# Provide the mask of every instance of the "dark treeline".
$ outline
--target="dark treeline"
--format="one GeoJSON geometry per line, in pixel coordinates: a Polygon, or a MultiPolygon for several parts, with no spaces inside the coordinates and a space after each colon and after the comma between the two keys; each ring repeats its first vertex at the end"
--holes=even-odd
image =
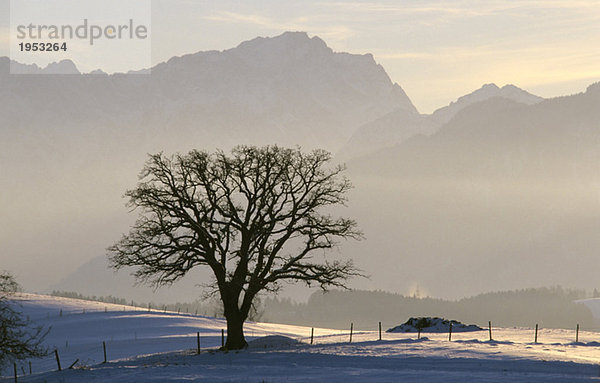
{"type": "Polygon", "coordinates": [[[595,321],[591,313],[584,305],[575,303],[574,300],[586,298],[585,291],[563,289],[558,287],[487,293],[455,301],[432,298],[409,297],[382,291],[332,291],[325,293],[317,292],[311,295],[307,303],[296,303],[288,299],[268,298],[263,303],[264,321],[322,327],[347,328],[352,321],[357,329],[374,330],[380,320],[385,329],[403,323],[411,317],[424,316],[434,316],[457,320],[469,324],[475,324],[486,327],[490,320],[494,326],[509,327],[531,327],[538,323],[541,327],[554,328],[572,328],[578,324],[590,330],[600,326],[595,321]]]}
{"type": "MultiPolygon", "coordinates": [[[[551,287],[487,293],[455,301],[432,298],[410,297],[383,291],[365,291],[359,290],[316,292],[311,295],[306,303],[299,303],[287,298],[270,297],[261,300],[250,319],[269,322],[344,329],[352,322],[356,329],[375,330],[381,320],[384,330],[405,322],[411,317],[426,316],[434,316],[457,320],[467,324],[477,324],[485,328],[490,320],[494,326],[507,327],[533,327],[537,322],[541,327],[552,328],[573,328],[579,323],[582,329],[593,330],[600,329],[600,325],[585,306],[573,301],[587,297],[585,291],[551,287]]],[[[103,297],[89,297],[74,292],[54,291],[51,295],[80,299],[127,305],[152,309],[217,317],[223,317],[221,304],[217,300],[203,301],[198,300],[191,303],[141,303],[111,296],[103,297]]]]}

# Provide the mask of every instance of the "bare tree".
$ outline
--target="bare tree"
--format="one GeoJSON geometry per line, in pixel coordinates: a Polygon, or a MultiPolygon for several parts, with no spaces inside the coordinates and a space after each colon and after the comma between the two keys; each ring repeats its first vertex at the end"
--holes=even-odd
{"type": "Polygon", "coordinates": [[[0,367],[9,362],[34,357],[40,357],[47,354],[47,350],[41,344],[47,332],[41,327],[33,326],[17,309],[16,302],[11,302],[13,295],[21,289],[12,275],[7,272],[0,272],[0,367]]]}
{"type": "Polygon", "coordinates": [[[151,155],[142,172],[137,187],[126,192],[130,208],[140,210],[139,218],[128,234],[108,249],[112,267],[137,266],[134,274],[140,281],[158,286],[175,282],[196,266],[205,266],[211,269],[215,280],[214,287],[220,295],[227,323],[227,349],[240,349],[247,345],[243,332],[243,325],[259,292],[277,291],[283,281],[316,284],[324,289],[331,286],[343,287],[347,278],[360,274],[351,261],[325,260],[325,250],[336,247],[338,239],[360,239],[362,235],[354,220],[332,216],[323,209],[346,203],[346,194],[351,187],[349,180],[342,175],[345,166],[330,166],[331,154],[320,149],[306,154],[299,149],[282,148],[275,146],[264,147],[238,146],[229,155],[219,150],[212,154],[202,151],[192,151],[187,154],[168,157],[161,154],[151,155]]]}

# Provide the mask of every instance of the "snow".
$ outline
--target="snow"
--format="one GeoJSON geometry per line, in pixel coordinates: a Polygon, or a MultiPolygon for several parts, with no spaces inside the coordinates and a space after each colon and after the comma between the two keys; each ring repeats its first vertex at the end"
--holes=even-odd
{"type": "MultiPolygon", "coordinates": [[[[453,334],[453,341],[449,342],[445,333],[430,333],[420,339],[409,333],[383,333],[381,342],[377,331],[356,331],[350,344],[348,330],[314,328],[314,344],[310,344],[310,327],[250,322],[244,326],[250,346],[247,350],[226,353],[218,351],[225,322],[219,319],[143,309],[133,307],[27,294],[20,297],[23,312],[37,323],[53,327],[45,342],[53,349],[57,348],[64,371],[57,372],[54,356],[32,361],[33,375],[19,376],[19,382],[255,382],[457,382],[472,381],[495,382],[571,382],[599,380],[600,368],[600,334],[582,331],[576,344],[574,330],[539,329],[538,344],[533,343],[534,331],[528,328],[492,328],[494,341],[489,341],[488,330],[453,334]],[[106,342],[108,363],[103,363],[102,341],[106,342]],[[200,333],[201,355],[197,354],[196,333],[200,333]],[[66,368],[79,358],[74,370],[66,368]]],[[[3,372],[5,382],[13,381],[12,372],[11,367],[3,372]]],[[[21,366],[28,373],[28,365],[24,362],[21,366]]]]}
{"type": "Polygon", "coordinates": [[[277,335],[268,335],[248,342],[248,348],[265,349],[282,348],[296,346],[301,345],[299,344],[303,343],[298,340],[291,338],[287,336],[277,335]]]}
{"type": "Polygon", "coordinates": [[[582,299],[574,302],[585,305],[591,312],[595,319],[596,318],[600,318],[600,298],[590,298],[586,299],[582,299]]]}

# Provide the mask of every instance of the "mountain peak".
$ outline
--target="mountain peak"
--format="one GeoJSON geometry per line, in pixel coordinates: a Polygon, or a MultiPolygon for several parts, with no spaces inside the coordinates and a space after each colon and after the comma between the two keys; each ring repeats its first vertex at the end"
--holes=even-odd
{"type": "Polygon", "coordinates": [[[42,71],[45,74],[80,74],[80,72],[77,68],[75,64],[69,59],[65,59],[58,62],[54,62],[47,65],[42,71]]]}
{"type": "Polygon", "coordinates": [[[518,90],[522,91],[524,90],[512,84],[506,84],[500,89],[505,90],[518,90]]]}
{"type": "Polygon", "coordinates": [[[244,51],[253,50],[263,50],[294,51],[308,47],[313,48],[310,50],[320,50],[330,52],[332,51],[323,40],[316,36],[310,38],[306,32],[294,32],[288,31],[280,35],[272,37],[259,37],[240,43],[236,49],[244,51]]]}
{"type": "Polygon", "coordinates": [[[600,93],[600,82],[596,82],[596,83],[589,85],[586,90],[586,93],[600,93]]]}
{"type": "Polygon", "coordinates": [[[276,39],[286,39],[291,40],[304,41],[311,40],[311,38],[309,37],[307,32],[301,31],[287,31],[279,35],[271,38],[276,39]]]}
{"type": "Polygon", "coordinates": [[[456,115],[459,111],[472,104],[490,99],[496,97],[508,99],[520,103],[531,105],[541,102],[543,98],[532,94],[512,84],[508,84],[500,88],[495,83],[488,83],[473,92],[459,98],[450,104],[435,111],[432,116],[434,120],[441,124],[446,123],[456,115]]]}
{"type": "Polygon", "coordinates": [[[91,71],[87,74],[94,75],[108,75],[107,73],[100,69],[96,69],[96,70],[91,71]]]}
{"type": "Polygon", "coordinates": [[[499,90],[500,88],[494,83],[487,83],[489,84],[485,84],[478,90],[499,90]]]}
{"type": "Polygon", "coordinates": [[[69,59],[65,59],[58,62],[53,62],[42,68],[35,64],[24,64],[3,57],[0,61],[0,67],[10,66],[10,73],[15,74],[81,74],[74,63],[69,59]]]}

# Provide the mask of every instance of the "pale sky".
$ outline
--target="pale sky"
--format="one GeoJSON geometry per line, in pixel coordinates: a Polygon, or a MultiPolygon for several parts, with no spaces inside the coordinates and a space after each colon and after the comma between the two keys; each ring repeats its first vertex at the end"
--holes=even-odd
{"type": "MultiPolygon", "coordinates": [[[[511,83],[544,97],[551,97],[581,92],[590,84],[600,80],[600,1],[556,0],[504,0],[488,1],[474,0],[442,1],[422,0],[400,1],[290,1],[272,0],[232,1],[152,0],[152,61],[156,64],[173,56],[205,50],[221,50],[231,48],[246,40],[259,36],[274,36],[288,30],[308,32],[310,36],[318,35],[334,50],[360,54],[372,53],[394,81],[403,87],[419,111],[428,113],[487,83],[494,82],[500,86],[511,83]]],[[[0,0],[0,56],[8,56],[9,0],[0,0]]]]}

